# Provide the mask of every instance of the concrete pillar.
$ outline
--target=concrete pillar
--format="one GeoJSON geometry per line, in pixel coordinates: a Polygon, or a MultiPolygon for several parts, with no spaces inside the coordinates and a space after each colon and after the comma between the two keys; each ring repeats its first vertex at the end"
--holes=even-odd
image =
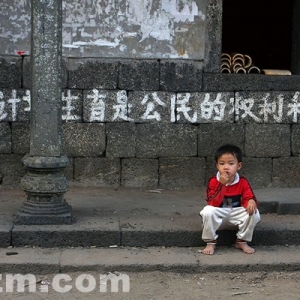
{"type": "Polygon", "coordinates": [[[68,165],[68,158],[61,154],[61,104],[62,100],[61,77],[62,43],[62,0],[31,0],[31,16],[32,20],[31,47],[31,129],[30,152],[23,158],[23,162],[26,169],[26,174],[22,180],[22,185],[27,196],[26,200],[17,215],[15,224],[70,224],[72,221],[72,212],[71,208],[64,199],[64,194],[68,188],[68,183],[63,173],[64,168],[68,165]]]}
{"type": "Polygon", "coordinates": [[[220,63],[222,47],[222,26],[223,4],[223,0],[207,0],[206,15],[205,21],[206,25],[205,34],[205,48],[204,69],[205,73],[220,73],[220,67],[221,63],[220,63]]]}
{"type": "Polygon", "coordinates": [[[293,75],[300,75],[300,17],[299,19],[300,11],[300,0],[294,0],[293,3],[293,23],[292,44],[292,48],[291,71],[293,75]]]}

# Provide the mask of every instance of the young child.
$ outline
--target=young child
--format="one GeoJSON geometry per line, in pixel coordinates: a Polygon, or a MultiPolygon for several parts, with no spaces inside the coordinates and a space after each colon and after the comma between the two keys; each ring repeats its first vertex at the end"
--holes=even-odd
{"type": "Polygon", "coordinates": [[[257,201],[248,181],[236,172],[242,168],[242,153],[240,148],[234,145],[226,144],[217,149],[215,156],[216,166],[218,171],[217,175],[210,178],[208,183],[206,199],[207,204],[200,213],[203,223],[203,227],[202,238],[207,244],[202,253],[209,255],[214,254],[217,237],[216,231],[221,228],[224,229],[231,226],[237,226],[238,229],[235,247],[249,254],[254,253],[254,249],[248,245],[252,238],[255,225],[260,221],[260,215],[257,206],[257,201]]]}

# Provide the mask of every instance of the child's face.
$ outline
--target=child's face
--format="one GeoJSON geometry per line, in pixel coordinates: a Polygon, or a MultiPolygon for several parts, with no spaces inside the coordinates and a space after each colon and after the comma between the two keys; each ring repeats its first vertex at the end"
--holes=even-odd
{"type": "Polygon", "coordinates": [[[229,179],[229,183],[233,182],[236,172],[241,169],[242,165],[242,163],[240,162],[238,162],[237,158],[231,154],[227,153],[229,154],[224,154],[221,156],[220,156],[216,165],[217,168],[221,176],[225,174],[229,179]]]}

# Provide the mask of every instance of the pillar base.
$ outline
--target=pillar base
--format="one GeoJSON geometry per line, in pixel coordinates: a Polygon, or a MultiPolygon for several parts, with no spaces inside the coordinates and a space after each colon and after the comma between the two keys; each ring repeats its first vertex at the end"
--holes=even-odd
{"type": "Polygon", "coordinates": [[[49,225],[72,224],[72,207],[64,200],[64,194],[68,188],[68,183],[62,171],[68,164],[68,159],[66,156],[54,157],[43,157],[26,155],[23,160],[26,170],[26,175],[21,179],[21,184],[27,196],[27,198],[18,212],[14,223],[21,225],[49,225]]]}
{"type": "Polygon", "coordinates": [[[43,215],[45,214],[37,215],[31,215],[24,212],[19,211],[15,220],[14,224],[19,225],[68,225],[72,224],[73,221],[71,207],[69,213],[67,213],[63,215],[43,215]]]}

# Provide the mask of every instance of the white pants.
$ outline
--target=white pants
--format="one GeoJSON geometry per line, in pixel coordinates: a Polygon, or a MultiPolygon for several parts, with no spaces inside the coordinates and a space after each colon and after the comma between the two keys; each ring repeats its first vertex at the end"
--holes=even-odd
{"type": "Polygon", "coordinates": [[[218,239],[218,235],[216,233],[217,230],[228,229],[232,229],[235,227],[238,229],[237,238],[250,242],[252,239],[254,229],[256,225],[260,220],[260,215],[258,210],[254,215],[250,216],[244,207],[228,208],[222,208],[206,205],[200,213],[203,223],[202,239],[206,242],[218,239]]]}

